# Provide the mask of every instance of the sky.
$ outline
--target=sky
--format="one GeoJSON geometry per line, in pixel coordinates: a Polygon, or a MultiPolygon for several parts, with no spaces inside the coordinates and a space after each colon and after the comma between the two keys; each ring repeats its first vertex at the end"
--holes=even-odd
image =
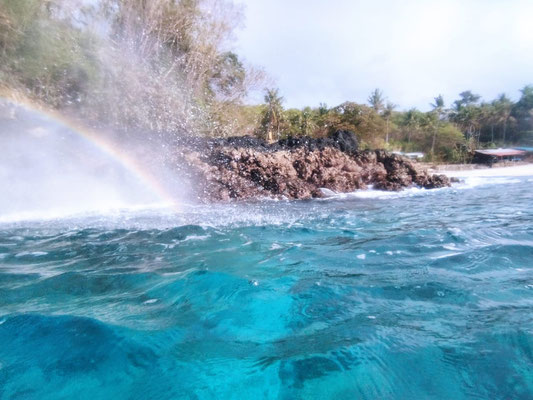
{"type": "Polygon", "coordinates": [[[366,102],[370,92],[376,88],[381,89],[388,100],[397,105],[399,110],[415,107],[426,111],[435,96],[442,94],[448,107],[463,90],[470,90],[490,101],[502,92],[516,100],[522,87],[533,82],[533,0],[263,0],[241,0],[244,10],[244,26],[236,32],[235,51],[249,63],[264,68],[284,98],[284,107],[318,106],[322,102],[331,107],[346,101],[366,102]]]}

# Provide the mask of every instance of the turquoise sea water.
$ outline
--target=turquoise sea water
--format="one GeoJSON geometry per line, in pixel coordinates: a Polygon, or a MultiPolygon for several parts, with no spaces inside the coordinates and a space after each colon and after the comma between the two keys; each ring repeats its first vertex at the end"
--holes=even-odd
{"type": "Polygon", "coordinates": [[[365,193],[326,200],[187,207],[177,215],[155,210],[0,224],[0,399],[532,399],[533,391],[533,178],[494,178],[449,189],[382,195],[365,193]]]}

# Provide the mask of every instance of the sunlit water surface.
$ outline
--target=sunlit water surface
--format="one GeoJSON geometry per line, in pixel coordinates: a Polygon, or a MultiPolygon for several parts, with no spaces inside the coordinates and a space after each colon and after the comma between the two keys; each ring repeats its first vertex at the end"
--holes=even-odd
{"type": "Polygon", "coordinates": [[[491,178],[437,191],[410,191],[392,195],[365,192],[326,200],[187,207],[178,213],[150,210],[22,222],[0,223],[0,399],[389,399],[532,399],[533,389],[533,177],[491,178]]]}

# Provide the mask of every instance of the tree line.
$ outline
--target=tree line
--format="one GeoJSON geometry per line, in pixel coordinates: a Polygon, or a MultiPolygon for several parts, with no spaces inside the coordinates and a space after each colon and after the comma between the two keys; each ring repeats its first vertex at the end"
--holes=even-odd
{"type": "Polygon", "coordinates": [[[430,111],[422,112],[415,108],[404,111],[397,110],[397,106],[386,99],[381,90],[376,89],[369,95],[367,105],[348,101],[330,109],[325,103],[316,108],[306,107],[302,109],[283,109],[283,100],[278,89],[265,89],[264,104],[255,109],[259,114],[253,133],[268,140],[276,140],[283,137],[308,135],[315,137],[325,136],[337,130],[350,130],[356,133],[363,147],[396,150],[425,152],[427,159],[456,162],[463,162],[469,160],[475,148],[500,147],[515,145],[533,146],[533,85],[526,85],[520,91],[521,95],[518,101],[514,102],[503,93],[490,102],[482,101],[480,96],[469,91],[462,92],[456,100],[447,107],[441,94],[434,98],[430,111]]]}

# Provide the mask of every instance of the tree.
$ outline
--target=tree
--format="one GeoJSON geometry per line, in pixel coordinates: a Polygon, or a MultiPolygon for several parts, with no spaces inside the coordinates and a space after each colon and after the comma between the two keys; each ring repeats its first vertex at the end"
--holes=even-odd
{"type": "Polygon", "coordinates": [[[68,109],[68,113],[93,125],[101,126],[122,132],[141,132],[203,134],[229,134],[239,117],[232,115],[245,98],[250,87],[258,88],[261,75],[258,71],[245,65],[236,54],[227,51],[232,32],[240,20],[240,8],[227,0],[0,0],[0,85],[10,91],[22,93],[32,100],[60,110],[68,109]]]}
{"type": "Polygon", "coordinates": [[[462,92],[459,94],[460,98],[460,99],[455,101],[454,103],[457,109],[461,108],[461,107],[475,104],[479,101],[481,97],[478,95],[473,93],[469,90],[467,91],[462,92]]]}
{"type": "Polygon", "coordinates": [[[379,113],[383,110],[385,98],[384,99],[382,91],[376,88],[370,95],[368,99],[368,102],[373,109],[378,113],[379,113]]]}
{"type": "Polygon", "coordinates": [[[294,108],[284,110],[283,115],[283,119],[286,123],[279,129],[283,131],[283,136],[299,136],[302,134],[303,116],[301,110],[294,108]]]}
{"type": "Polygon", "coordinates": [[[434,103],[429,103],[432,108],[432,110],[436,112],[440,120],[442,120],[444,116],[445,110],[445,103],[442,95],[438,95],[438,96],[434,98],[434,103]]]}
{"type": "Polygon", "coordinates": [[[521,98],[519,100],[517,104],[517,109],[529,110],[533,109],[533,85],[526,85],[525,87],[520,90],[521,94],[521,98]]]}
{"type": "Polygon", "coordinates": [[[262,126],[265,132],[268,141],[274,141],[274,132],[279,141],[283,114],[283,97],[280,96],[279,89],[270,89],[266,88],[264,99],[266,106],[262,121],[262,126]]]}
{"type": "Polygon", "coordinates": [[[313,111],[310,107],[306,107],[302,110],[301,115],[301,133],[306,136],[311,136],[317,127],[317,125],[313,111]]]}
{"type": "Polygon", "coordinates": [[[465,154],[463,150],[464,146],[464,136],[459,130],[450,123],[445,122],[440,124],[437,135],[437,140],[435,144],[435,155],[439,158],[457,162],[464,162],[464,158],[465,154]]]}
{"type": "Polygon", "coordinates": [[[329,128],[329,116],[330,110],[326,103],[320,103],[318,108],[312,110],[311,115],[311,121],[310,123],[313,136],[322,137],[328,134],[329,128]]]}
{"type": "Polygon", "coordinates": [[[481,128],[481,114],[479,105],[476,103],[480,100],[480,96],[469,91],[460,93],[460,99],[455,101],[452,108],[450,116],[451,120],[456,123],[459,128],[464,132],[469,144],[471,148],[477,147],[479,143],[480,132],[481,128]]]}
{"type": "Polygon", "coordinates": [[[386,124],[386,132],[385,143],[388,144],[389,142],[389,126],[391,117],[393,112],[396,107],[396,105],[391,102],[387,102],[387,103],[383,112],[383,117],[385,118],[386,124]]]}
{"type": "Polygon", "coordinates": [[[214,64],[207,83],[207,88],[212,96],[217,96],[222,100],[232,100],[235,96],[239,97],[243,94],[240,92],[247,90],[244,86],[246,71],[244,66],[239,59],[238,55],[232,52],[224,52],[217,57],[214,64]]]}
{"type": "Polygon", "coordinates": [[[379,135],[385,131],[385,121],[377,113],[374,109],[365,105],[361,105],[353,102],[345,102],[330,110],[327,116],[329,133],[339,130],[349,130],[355,132],[362,144],[371,147],[378,147],[383,145],[383,140],[379,135]]]}
{"type": "Polygon", "coordinates": [[[434,111],[427,112],[423,121],[424,127],[426,131],[430,133],[431,137],[431,144],[430,149],[431,159],[433,160],[434,156],[435,148],[437,133],[439,129],[440,122],[438,112],[434,111]]]}
{"type": "Polygon", "coordinates": [[[494,145],[494,128],[498,121],[497,104],[495,100],[490,103],[482,103],[481,107],[483,111],[482,112],[483,120],[484,124],[490,126],[490,138],[491,136],[490,142],[494,145]]]}
{"type": "Polygon", "coordinates": [[[431,104],[432,110],[429,114],[427,120],[429,125],[432,132],[431,153],[432,160],[434,156],[437,132],[439,128],[440,122],[443,118],[444,114],[444,109],[445,105],[444,100],[442,95],[438,95],[438,96],[434,98],[434,103],[431,104]]]}
{"type": "Polygon", "coordinates": [[[504,94],[500,94],[495,102],[494,102],[496,113],[497,122],[502,126],[502,142],[505,147],[507,127],[511,114],[513,107],[513,102],[504,94]]]}
{"type": "Polygon", "coordinates": [[[425,115],[419,111],[415,108],[412,108],[405,113],[403,119],[402,125],[407,128],[407,142],[409,145],[414,134],[418,133],[419,129],[422,124],[423,119],[425,115]]]}
{"type": "Polygon", "coordinates": [[[521,96],[519,100],[513,109],[512,116],[516,119],[518,123],[518,127],[521,135],[527,134],[531,134],[533,131],[533,85],[527,85],[520,90],[521,96]]]}

